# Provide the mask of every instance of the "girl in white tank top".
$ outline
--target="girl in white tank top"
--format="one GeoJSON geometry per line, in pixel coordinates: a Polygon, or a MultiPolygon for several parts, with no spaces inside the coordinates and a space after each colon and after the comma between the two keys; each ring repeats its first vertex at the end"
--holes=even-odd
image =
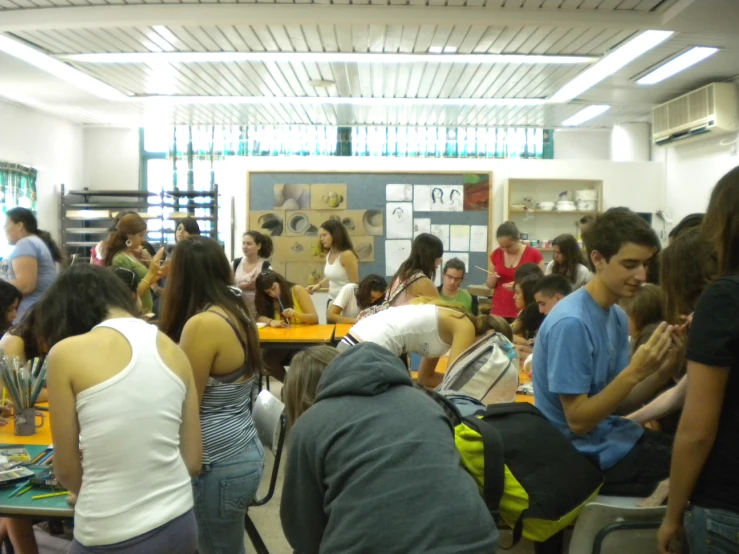
{"type": "Polygon", "coordinates": [[[329,289],[329,300],[336,299],[342,287],[349,283],[359,283],[358,264],[358,257],[354,251],[351,240],[342,223],[336,219],[330,219],[321,225],[319,232],[319,239],[322,248],[326,255],[326,263],[324,269],[324,275],[320,282],[305,288],[311,294],[326,285],[329,289]],[[333,262],[329,261],[333,258],[333,262]]]}

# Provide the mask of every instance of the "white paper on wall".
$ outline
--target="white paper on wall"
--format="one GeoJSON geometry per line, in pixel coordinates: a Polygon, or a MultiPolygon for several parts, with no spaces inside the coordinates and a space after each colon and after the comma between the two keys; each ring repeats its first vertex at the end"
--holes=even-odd
{"type": "Polygon", "coordinates": [[[430,204],[430,191],[431,187],[428,185],[414,185],[413,189],[413,200],[414,210],[418,212],[426,212],[431,211],[430,204]]]}
{"type": "Polygon", "coordinates": [[[415,237],[422,233],[431,233],[431,220],[428,218],[414,218],[414,222],[413,237],[415,240],[415,237]]]}
{"type": "Polygon", "coordinates": [[[463,211],[463,185],[431,185],[430,200],[430,209],[435,212],[444,211],[463,211]]]}
{"type": "Polygon", "coordinates": [[[386,237],[392,239],[411,239],[413,236],[413,204],[409,202],[405,203],[395,203],[391,202],[386,204],[386,237]]]}
{"type": "Polygon", "coordinates": [[[411,202],[413,199],[413,186],[409,184],[386,184],[386,201],[399,202],[411,202]]]}
{"type": "Polygon", "coordinates": [[[394,275],[397,271],[399,267],[409,256],[411,248],[411,240],[385,240],[385,262],[386,266],[385,275],[390,276],[394,275]]]}
{"type": "Polygon", "coordinates": [[[453,251],[461,251],[465,252],[470,250],[470,225],[450,225],[450,242],[449,249],[453,251]]]}
{"type": "Polygon", "coordinates": [[[469,250],[472,252],[488,252],[488,227],[484,225],[472,225],[470,228],[470,246],[469,250]]]}
{"type": "Polygon", "coordinates": [[[449,225],[431,224],[431,233],[439,238],[442,242],[444,251],[449,250],[449,225]]]}

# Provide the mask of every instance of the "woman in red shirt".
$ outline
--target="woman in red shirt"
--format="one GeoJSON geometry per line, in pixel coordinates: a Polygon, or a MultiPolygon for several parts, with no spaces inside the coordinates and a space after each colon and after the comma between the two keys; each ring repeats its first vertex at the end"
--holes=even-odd
{"type": "Polygon", "coordinates": [[[519,231],[513,221],[507,221],[500,225],[496,232],[496,238],[500,247],[492,252],[488,266],[489,273],[486,285],[494,291],[492,302],[491,314],[505,318],[510,322],[517,317],[519,311],[515,305],[513,295],[513,285],[515,270],[525,263],[535,263],[544,269],[544,262],[541,253],[536,249],[521,243],[519,231]]]}

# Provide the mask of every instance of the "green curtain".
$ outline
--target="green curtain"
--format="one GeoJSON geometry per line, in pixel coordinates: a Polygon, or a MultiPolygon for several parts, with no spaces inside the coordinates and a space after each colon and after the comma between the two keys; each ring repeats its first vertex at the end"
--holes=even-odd
{"type": "Polygon", "coordinates": [[[5,162],[0,162],[0,206],[4,215],[8,210],[17,207],[22,207],[27,208],[35,212],[37,197],[36,184],[37,170],[33,168],[17,164],[5,162]]]}

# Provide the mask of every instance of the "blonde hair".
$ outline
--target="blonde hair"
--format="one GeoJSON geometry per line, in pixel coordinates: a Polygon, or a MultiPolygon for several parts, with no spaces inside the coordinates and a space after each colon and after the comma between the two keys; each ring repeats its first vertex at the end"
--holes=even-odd
{"type": "Polygon", "coordinates": [[[291,426],[307,410],[314,404],[318,383],[326,367],[340,354],[335,348],[328,346],[315,346],[297,353],[290,364],[283,389],[283,399],[285,403],[288,422],[291,426]]]}
{"type": "Polygon", "coordinates": [[[443,299],[424,296],[419,296],[411,300],[408,304],[415,305],[422,305],[429,304],[448,309],[458,313],[452,317],[460,318],[467,317],[474,327],[476,334],[480,334],[480,321],[478,317],[474,316],[462,306],[457,303],[441,300],[443,299]]]}
{"type": "Polygon", "coordinates": [[[490,330],[492,330],[505,336],[509,341],[513,342],[513,333],[511,325],[502,317],[490,314],[491,315],[482,315],[478,316],[478,325],[477,327],[479,330],[478,334],[483,334],[490,330]]]}

